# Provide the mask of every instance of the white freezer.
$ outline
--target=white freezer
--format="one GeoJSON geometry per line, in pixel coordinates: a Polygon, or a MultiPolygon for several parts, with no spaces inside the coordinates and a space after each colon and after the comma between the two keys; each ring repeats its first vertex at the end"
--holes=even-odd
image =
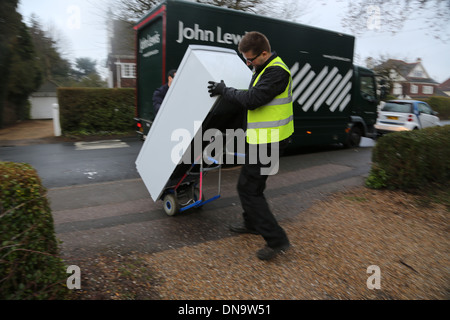
{"type": "Polygon", "coordinates": [[[216,101],[219,97],[210,97],[207,88],[209,80],[219,82],[223,79],[227,86],[239,89],[247,89],[251,79],[252,73],[246,65],[238,56],[234,50],[217,47],[190,45],[185,54],[170,88],[156,117],[136,161],[137,169],[153,200],[157,201],[161,196],[174,170],[181,161],[183,156],[182,152],[178,152],[182,143],[180,135],[194,138],[216,101]]]}

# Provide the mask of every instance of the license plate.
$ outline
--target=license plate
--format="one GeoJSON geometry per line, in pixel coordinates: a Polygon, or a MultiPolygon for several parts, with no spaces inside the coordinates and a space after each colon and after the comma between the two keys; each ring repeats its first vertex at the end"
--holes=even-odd
{"type": "Polygon", "coordinates": [[[398,117],[396,116],[387,116],[387,119],[394,120],[398,120],[398,117]]]}

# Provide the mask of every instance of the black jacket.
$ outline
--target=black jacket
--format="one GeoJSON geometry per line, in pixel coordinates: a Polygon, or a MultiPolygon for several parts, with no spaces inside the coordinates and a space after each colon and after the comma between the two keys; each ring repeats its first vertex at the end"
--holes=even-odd
{"type": "Polygon", "coordinates": [[[282,68],[278,67],[269,67],[260,78],[256,86],[252,86],[257,77],[272,60],[277,57],[275,51],[265,64],[256,68],[249,86],[249,90],[247,91],[235,89],[231,87],[226,87],[223,92],[222,96],[227,100],[247,110],[253,110],[270,102],[278,95],[284,92],[289,82],[290,77],[289,73],[282,68]]]}
{"type": "Polygon", "coordinates": [[[153,95],[153,101],[154,115],[156,118],[156,114],[157,114],[167,92],[169,88],[168,84],[166,84],[160,87],[161,88],[156,89],[153,95]]]}

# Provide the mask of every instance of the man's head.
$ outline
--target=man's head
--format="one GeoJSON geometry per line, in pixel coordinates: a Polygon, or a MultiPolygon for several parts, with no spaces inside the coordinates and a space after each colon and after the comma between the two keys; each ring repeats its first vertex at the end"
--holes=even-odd
{"type": "Polygon", "coordinates": [[[269,41],[265,35],[259,32],[253,31],[247,33],[241,40],[238,48],[239,50],[246,60],[247,65],[259,66],[264,64],[271,56],[271,47],[269,41]]]}
{"type": "Polygon", "coordinates": [[[175,77],[175,75],[177,71],[178,70],[172,69],[174,70],[170,70],[168,73],[168,86],[170,87],[174,77],[175,77]]]}

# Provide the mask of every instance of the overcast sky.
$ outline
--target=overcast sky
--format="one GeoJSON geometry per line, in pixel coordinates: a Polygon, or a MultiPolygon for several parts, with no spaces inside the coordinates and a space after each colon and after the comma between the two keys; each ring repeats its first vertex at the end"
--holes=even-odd
{"type": "MultiPolygon", "coordinates": [[[[103,11],[107,9],[108,0],[20,0],[19,10],[27,22],[32,13],[36,14],[45,26],[54,25],[63,39],[64,50],[67,54],[66,58],[72,61],[80,57],[89,57],[97,61],[99,67],[104,66],[107,55],[107,48],[106,25],[103,11]]],[[[414,62],[420,57],[426,70],[432,78],[438,82],[443,82],[450,77],[450,43],[445,43],[426,34],[427,30],[423,29],[421,21],[409,21],[399,33],[395,35],[385,31],[382,24],[356,37],[355,63],[363,65],[366,58],[370,56],[377,58],[382,56],[414,62]]],[[[326,5],[322,5],[323,0],[310,5],[307,11],[308,13],[301,16],[299,22],[335,31],[351,33],[342,27],[341,20],[344,15],[346,8],[345,2],[326,1],[326,5]]],[[[103,75],[107,73],[101,70],[103,75]]]]}

